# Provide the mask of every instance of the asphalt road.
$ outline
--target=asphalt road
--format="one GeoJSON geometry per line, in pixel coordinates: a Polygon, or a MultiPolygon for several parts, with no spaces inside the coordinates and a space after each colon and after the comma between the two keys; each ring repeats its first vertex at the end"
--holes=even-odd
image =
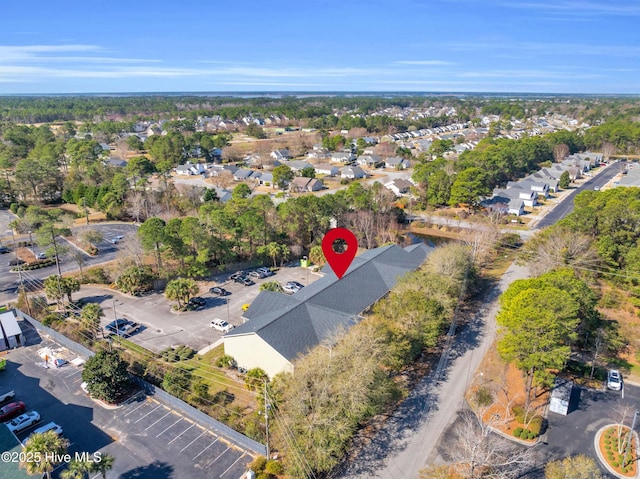
{"type": "Polygon", "coordinates": [[[573,211],[574,207],[574,199],[577,194],[585,190],[593,190],[596,186],[601,187],[607,183],[624,168],[625,162],[617,162],[609,165],[601,172],[578,187],[571,193],[560,203],[542,219],[536,224],[535,229],[541,229],[551,225],[562,219],[573,211]]]}
{"type": "Polygon", "coordinates": [[[460,409],[464,408],[464,394],[495,336],[495,319],[498,309],[497,298],[513,281],[528,277],[528,269],[514,263],[505,273],[496,287],[487,294],[484,308],[454,338],[443,377],[438,379],[435,371],[426,376],[400,405],[373,438],[363,440],[356,445],[359,452],[331,475],[335,478],[348,478],[415,479],[425,465],[441,461],[437,448],[441,437],[460,409]]]}
{"type": "MultiPolygon", "coordinates": [[[[98,244],[99,254],[93,257],[85,254],[83,269],[116,259],[120,251],[124,249],[127,236],[132,234],[138,229],[135,225],[128,223],[107,223],[90,225],[90,228],[101,232],[105,239],[98,244]],[[125,239],[114,245],[109,241],[117,236],[124,236],[125,239]]],[[[0,304],[4,304],[17,298],[17,287],[19,280],[19,275],[10,271],[12,267],[8,265],[9,260],[16,258],[13,253],[0,255],[0,304]]],[[[28,283],[33,284],[34,281],[45,279],[49,276],[57,273],[56,265],[52,265],[45,268],[25,272],[24,277],[28,283]]],[[[68,254],[61,255],[60,268],[62,273],[78,270],[78,263],[68,254]]],[[[61,244],[71,250],[74,246],[63,239],[59,238],[61,244]]],[[[87,226],[74,228],[74,236],[78,236],[87,226]]],[[[2,217],[6,218],[7,210],[0,210],[0,230],[2,226],[2,217]]]]}

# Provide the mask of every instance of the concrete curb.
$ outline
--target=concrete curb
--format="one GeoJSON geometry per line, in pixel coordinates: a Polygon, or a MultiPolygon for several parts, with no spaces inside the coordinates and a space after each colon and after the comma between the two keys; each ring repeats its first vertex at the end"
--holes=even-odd
{"type": "MultiPolygon", "coordinates": [[[[614,424],[610,424],[601,428],[596,432],[594,440],[594,446],[596,453],[597,457],[601,464],[608,472],[616,477],[625,479],[634,478],[640,478],[640,467],[636,466],[636,474],[633,476],[623,475],[617,472],[611,467],[603,456],[600,450],[599,445],[600,438],[606,429],[617,426],[614,424]]],[[[636,445],[636,458],[640,449],[638,439],[638,435],[634,430],[633,433],[635,437],[636,445]]]]}

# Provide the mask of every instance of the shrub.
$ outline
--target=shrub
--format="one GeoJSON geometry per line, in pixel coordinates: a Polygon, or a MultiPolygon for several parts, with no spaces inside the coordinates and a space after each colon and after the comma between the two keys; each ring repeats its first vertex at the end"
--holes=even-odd
{"type": "Polygon", "coordinates": [[[529,431],[527,439],[531,440],[535,439],[537,435],[532,431],[529,431]]]}
{"type": "Polygon", "coordinates": [[[543,423],[543,418],[540,416],[535,416],[531,421],[529,425],[529,429],[537,436],[540,435],[543,423]]]}
{"type": "Polygon", "coordinates": [[[275,477],[270,474],[264,472],[260,472],[262,473],[257,474],[256,479],[274,479],[272,478],[275,477]]]}
{"type": "Polygon", "coordinates": [[[18,209],[18,204],[16,203],[11,203],[9,207],[10,211],[14,214],[16,214],[18,209]]]}
{"type": "Polygon", "coordinates": [[[620,463],[619,465],[619,462],[615,461],[613,463],[612,461],[612,466],[615,468],[619,467],[620,463]]]}
{"type": "Polygon", "coordinates": [[[58,320],[59,318],[57,315],[53,314],[47,314],[41,321],[41,323],[45,326],[49,327],[50,326],[58,320]]]}
{"type": "Polygon", "coordinates": [[[226,355],[226,354],[216,359],[215,364],[218,367],[223,367],[232,368],[235,363],[235,361],[232,356],[226,355]]]}
{"type": "Polygon", "coordinates": [[[475,395],[475,401],[477,405],[481,407],[485,407],[490,406],[493,402],[493,396],[491,392],[487,387],[481,387],[476,390],[475,395]]]}
{"type": "Polygon", "coordinates": [[[255,472],[262,472],[264,469],[267,463],[267,459],[263,456],[259,456],[248,466],[255,472]]]}
{"type": "Polygon", "coordinates": [[[524,423],[525,415],[525,411],[523,407],[519,406],[513,406],[511,411],[514,416],[516,421],[520,423],[524,423]]]}
{"type": "Polygon", "coordinates": [[[520,437],[522,433],[523,429],[522,427],[518,427],[513,431],[513,435],[516,437],[520,437]]]}
{"type": "Polygon", "coordinates": [[[268,460],[265,467],[264,471],[269,474],[276,475],[280,475],[284,473],[284,468],[282,464],[282,463],[276,460],[268,460]]]}
{"type": "Polygon", "coordinates": [[[189,359],[195,354],[195,350],[189,347],[186,347],[180,351],[179,356],[181,361],[189,359]]]}

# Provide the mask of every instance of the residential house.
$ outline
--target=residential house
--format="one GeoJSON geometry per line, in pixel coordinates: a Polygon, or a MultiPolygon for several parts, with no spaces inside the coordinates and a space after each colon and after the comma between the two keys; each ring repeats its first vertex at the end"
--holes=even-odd
{"type": "Polygon", "coordinates": [[[255,172],[254,170],[239,168],[233,174],[233,179],[236,181],[243,181],[249,179],[255,172]]]}
{"type": "Polygon", "coordinates": [[[281,150],[276,150],[271,152],[270,155],[273,159],[281,162],[289,159],[292,157],[290,154],[289,150],[283,149],[281,150]]]}
{"type": "Polygon", "coordinates": [[[359,166],[347,166],[342,169],[341,178],[354,179],[358,179],[366,177],[366,174],[363,169],[359,166]]]}
{"type": "Polygon", "coordinates": [[[329,151],[326,149],[315,149],[314,147],[314,149],[307,152],[307,158],[313,160],[321,160],[326,159],[329,155],[329,151]]]}
{"type": "Polygon", "coordinates": [[[106,167],[107,166],[119,168],[123,168],[127,166],[128,162],[125,160],[118,158],[108,158],[104,163],[106,167]]]}
{"type": "Polygon", "coordinates": [[[214,164],[208,170],[209,176],[217,177],[222,175],[224,172],[228,172],[233,175],[239,168],[234,165],[228,164],[224,165],[220,165],[214,164]]]}
{"type": "Polygon", "coordinates": [[[493,192],[493,197],[498,197],[502,199],[504,203],[509,203],[512,199],[521,200],[524,202],[525,206],[533,207],[537,205],[537,201],[538,193],[528,189],[511,188],[507,189],[495,188],[493,192]]]}
{"type": "Polygon", "coordinates": [[[322,190],[324,186],[320,180],[314,178],[300,177],[296,177],[290,182],[289,187],[291,191],[300,192],[312,192],[322,190]]]}
{"type": "Polygon", "coordinates": [[[559,178],[552,177],[550,176],[546,176],[540,169],[540,171],[532,174],[527,177],[532,179],[538,182],[546,183],[548,187],[548,191],[554,193],[559,191],[559,178]]]}
{"type": "Polygon", "coordinates": [[[322,164],[315,165],[314,169],[315,173],[320,175],[331,176],[331,177],[339,175],[339,169],[337,166],[326,163],[322,164]]]}
{"type": "Polygon", "coordinates": [[[312,164],[303,160],[297,160],[293,161],[289,161],[285,163],[288,166],[296,173],[300,172],[306,168],[313,168],[312,164]]]}
{"type": "Polygon", "coordinates": [[[351,162],[355,161],[356,157],[353,153],[347,152],[335,152],[331,154],[331,162],[341,163],[346,164],[353,163],[351,162]]]}
{"type": "Polygon", "coordinates": [[[410,163],[409,160],[399,157],[389,157],[384,162],[384,168],[391,169],[402,170],[410,167],[410,163]]]}
{"type": "Polygon", "coordinates": [[[205,173],[206,169],[204,164],[200,163],[194,164],[190,162],[185,163],[185,164],[177,166],[175,170],[178,175],[199,175],[205,173]]]}
{"type": "Polygon", "coordinates": [[[391,191],[397,196],[401,196],[409,192],[411,187],[413,186],[413,183],[405,179],[400,178],[386,184],[385,183],[385,187],[391,191]]]}
{"type": "Polygon", "coordinates": [[[507,189],[512,188],[523,189],[527,190],[528,189],[537,193],[538,196],[542,196],[547,199],[549,195],[549,187],[547,183],[541,182],[536,181],[530,178],[526,178],[520,180],[516,182],[507,182],[507,189]]]}
{"type": "Polygon", "coordinates": [[[260,185],[271,186],[273,185],[273,177],[272,173],[268,172],[254,172],[254,173],[251,177],[256,183],[260,185]]]}
{"type": "Polygon", "coordinates": [[[388,293],[405,274],[418,268],[434,249],[422,243],[402,248],[397,245],[390,245],[366,251],[354,259],[345,275],[339,280],[328,266],[323,269],[323,277],[292,295],[262,291],[243,315],[248,321],[232,330],[223,337],[225,354],[234,358],[238,366],[246,370],[259,367],[272,377],[281,372],[293,372],[295,360],[315,347],[332,339],[338,331],[348,329],[360,321],[363,313],[388,293]]]}
{"type": "Polygon", "coordinates": [[[367,167],[374,168],[378,167],[383,161],[379,155],[371,154],[369,155],[362,155],[358,157],[356,161],[358,165],[367,167]]]}

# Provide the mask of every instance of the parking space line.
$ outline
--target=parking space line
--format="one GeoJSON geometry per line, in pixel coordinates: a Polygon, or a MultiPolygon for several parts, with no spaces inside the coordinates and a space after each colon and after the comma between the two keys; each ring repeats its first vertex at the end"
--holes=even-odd
{"type": "Polygon", "coordinates": [[[213,464],[223,455],[232,447],[230,446],[228,446],[227,449],[226,449],[221,453],[212,461],[206,466],[208,467],[213,464]]]}
{"type": "Polygon", "coordinates": [[[70,377],[82,372],[81,370],[75,370],[75,371],[70,374],[69,374],[63,377],[65,377],[66,380],[66,378],[70,378],[70,377]]]}
{"type": "Polygon", "coordinates": [[[134,412],[138,409],[146,405],[147,403],[147,401],[143,401],[140,405],[135,408],[122,416],[125,417],[126,417],[134,412]]]}
{"type": "Polygon", "coordinates": [[[150,411],[134,422],[134,424],[136,424],[141,421],[141,420],[145,418],[150,414],[157,410],[158,408],[162,407],[162,405],[158,405],[158,406],[150,411]]]}
{"type": "Polygon", "coordinates": [[[209,448],[214,444],[217,442],[218,438],[216,438],[216,440],[212,442],[193,458],[194,462],[197,457],[198,457],[209,448]]]}
{"type": "Polygon", "coordinates": [[[235,466],[246,454],[244,451],[243,454],[223,472],[219,477],[221,478],[235,466]]]}
{"type": "Polygon", "coordinates": [[[168,445],[172,443],[180,437],[186,432],[190,429],[195,426],[195,424],[191,424],[191,426],[190,426],[186,429],[184,431],[169,442],[168,445]]]}
{"type": "Polygon", "coordinates": [[[155,422],[146,428],[144,429],[147,430],[152,427],[156,424],[162,420],[172,412],[170,411],[163,416],[155,422]]]}
{"type": "Polygon", "coordinates": [[[168,430],[183,419],[182,417],[179,417],[179,419],[157,435],[156,438],[158,437],[168,430]]]}
{"type": "Polygon", "coordinates": [[[196,441],[205,434],[208,432],[205,430],[197,437],[181,450],[180,452],[182,452],[185,450],[196,441]]]}

